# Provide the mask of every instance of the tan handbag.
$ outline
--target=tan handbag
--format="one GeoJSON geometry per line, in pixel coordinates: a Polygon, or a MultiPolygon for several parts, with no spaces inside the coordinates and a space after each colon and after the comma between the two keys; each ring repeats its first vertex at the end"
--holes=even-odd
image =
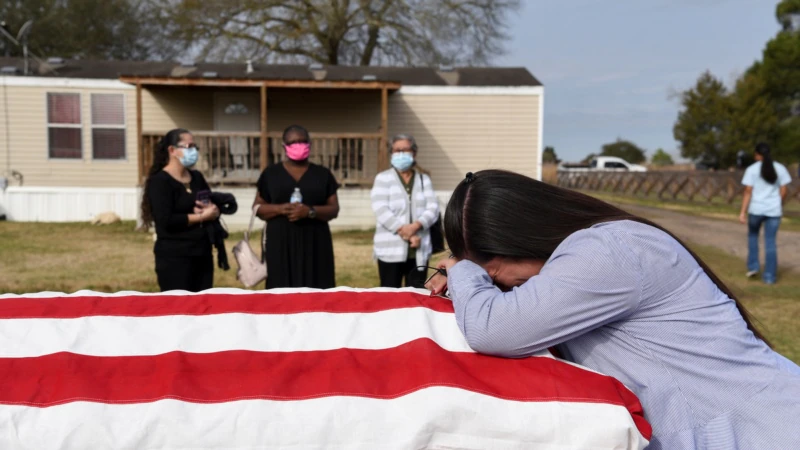
{"type": "MultiPolygon", "coordinates": [[[[244,239],[236,244],[232,250],[235,259],[239,267],[237,271],[237,279],[243,283],[245,287],[252,287],[266,279],[268,274],[267,269],[266,262],[258,257],[250,245],[249,238],[252,231],[257,210],[259,206],[257,204],[253,209],[248,229],[244,234],[244,239]]],[[[262,235],[262,250],[266,239],[265,226],[262,235]]]]}

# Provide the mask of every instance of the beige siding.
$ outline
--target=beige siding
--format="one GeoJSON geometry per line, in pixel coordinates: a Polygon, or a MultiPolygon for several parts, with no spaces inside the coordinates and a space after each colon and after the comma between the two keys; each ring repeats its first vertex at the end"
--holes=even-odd
{"type": "MultiPolygon", "coordinates": [[[[0,116],[0,147],[6,152],[6,141],[10,150],[10,166],[7,171],[16,170],[24,176],[24,186],[135,187],[137,170],[135,91],[123,89],[98,89],[67,87],[50,87],[6,86],[5,94],[8,107],[8,117],[0,116]],[[126,129],[126,159],[110,161],[92,159],[91,93],[122,93],[125,97],[126,129]],[[80,93],[82,129],[82,159],[50,159],[48,155],[47,109],[47,92],[56,93],[80,93]]],[[[4,152],[2,165],[6,166],[6,156],[4,152]]]]}
{"type": "MultiPolygon", "coordinates": [[[[7,86],[5,93],[9,111],[7,128],[4,107],[0,109],[0,177],[15,169],[23,174],[26,186],[131,187],[136,185],[137,167],[135,90],[79,88],[72,87],[60,88],[7,86]],[[52,160],[48,158],[47,141],[46,96],[48,92],[81,93],[83,132],[83,158],[79,160],[52,160]],[[127,144],[125,161],[97,161],[92,159],[90,95],[92,93],[124,93],[126,109],[127,144]],[[11,166],[6,168],[6,139],[11,144],[11,166]]],[[[511,169],[533,177],[537,175],[538,154],[539,100],[538,95],[409,94],[395,93],[389,97],[389,134],[408,133],[414,134],[420,145],[419,162],[431,172],[437,190],[451,190],[466,172],[492,168],[511,169]]],[[[271,89],[269,93],[269,131],[280,131],[291,123],[304,124],[311,132],[352,133],[376,133],[380,126],[380,93],[376,91],[338,91],[271,89]]],[[[164,87],[143,89],[143,131],[164,131],[178,126],[197,131],[214,130],[214,89],[164,87]]],[[[375,165],[377,155],[369,154],[365,164],[375,165]]],[[[250,90],[257,97],[258,90],[250,90]]]]}
{"type": "Polygon", "coordinates": [[[165,132],[175,128],[185,128],[191,130],[203,130],[208,131],[214,129],[213,104],[213,89],[204,88],[165,87],[155,87],[142,89],[142,112],[143,132],[165,132]]]}
{"type": "Polygon", "coordinates": [[[466,172],[497,168],[511,170],[533,177],[537,177],[539,144],[539,97],[534,95],[419,95],[397,93],[390,96],[389,121],[389,134],[408,133],[414,135],[420,148],[418,158],[420,165],[431,172],[432,180],[437,190],[451,190],[464,176],[466,172]]]}

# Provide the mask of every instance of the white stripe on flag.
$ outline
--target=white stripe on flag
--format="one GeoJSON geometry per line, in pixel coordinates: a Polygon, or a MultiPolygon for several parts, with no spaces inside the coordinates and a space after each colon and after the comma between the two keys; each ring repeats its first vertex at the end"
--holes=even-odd
{"type": "Polygon", "coordinates": [[[642,449],[649,443],[639,434],[626,408],[610,404],[566,402],[520,402],[503,400],[455,388],[433,387],[391,400],[383,400],[354,397],[329,397],[299,401],[244,400],[213,404],[200,404],[171,400],[137,404],[109,404],[77,402],[46,408],[0,405],[0,449],[73,450],[114,448],[205,449],[314,449],[318,448],[364,450],[383,449],[541,449],[545,450],[584,449],[642,449]]]}
{"type": "MultiPolygon", "coordinates": [[[[366,292],[400,293],[405,292],[428,296],[430,292],[424,289],[406,288],[372,288],[368,289],[344,287],[338,287],[326,290],[310,288],[279,288],[268,290],[255,291],[236,288],[214,288],[199,292],[205,294],[288,294],[343,292],[351,292],[355,293],[366,292]]],[[[25,298],[79,297],[114,297],[137,296],[168,296],[195,295],[187,291],[177,290],[164,292],[146,293],[135,291],[121,291],[113,293],[107,293],[88,290],[83,290],[72,293],[67,293],[48,291],[24,294],[0,294],[0,302],[4,299],[25,298]]]]}
{"type": "Polygon", "coordinates": [[[279,352],[327,350],[342,348],[373,349],[391,348],[419,338],[429,338],[447,351],[472,352],[459,330],[453,314],[436,312],[427,308],[404,308],[371,313],[341,313],[253,314],[232,313],[198,316],[166,316],[144,317],[95,316],[70,319],[3,319],[0,334],[0,357],[34,357],[60,352],[69,352],[95,356],[128,356],[161,354],[177,350],[195,353],[206,353],[230,350],[275,351],[279,352]]]}

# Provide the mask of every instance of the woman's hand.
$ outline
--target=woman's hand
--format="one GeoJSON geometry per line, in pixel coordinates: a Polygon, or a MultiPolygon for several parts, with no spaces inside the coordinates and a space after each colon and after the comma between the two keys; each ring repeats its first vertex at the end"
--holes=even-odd
{"type": "Polygon", "coordinates": [[[216,220],[220,216],[220,212],[218,207],[214,204],[206,205],[200,202],[196,202],[195,209],[194,208],[195,213],[200,215],[202,222],[216,220]]]}
{"type": "Polygon", "coordinates": [[[294,222],[308,217],[310,211],[310,207],[304,204],[296,203],[296,204],[290,204],[291,210],[287,215],[290,222],[294,222]]]}
{"type": "Polygon", "coordinates": [[[279,210],[281,215],[289,216],[293,211],[294,209],[294,204],[290,203],[287,203],[279,205],[279,210]]]}
{"type": "Polygon", "coordinates": [[[742,224],[747,224],[747,214],[743,212],[739,214],[739,222],[742,224]]]}
{"type": "Polygon", "coordinates": [[[398,229],[397,234],[404,240],[408,241],[423,227],[419,222],[415,222],[410,224],[404,225],[398,229]]]}
{"type": "Polygon", "coordinates": [[[415,249],[420,247],[421,242],[421,238],[419,236],[415,235],[409,239],[410,247],[415,249]]]}
{"type": "MultiPolygon", "coordinates": [[[[425,288],[429,289],[434,295],[440,295],[447,290],[447,277],[437,273],[425,284],[425,288]]],[[[439,261],[435,267],[438,269],[443,269],[448,272],[459,260],[452,257],[450,257],[439,261]]]]}

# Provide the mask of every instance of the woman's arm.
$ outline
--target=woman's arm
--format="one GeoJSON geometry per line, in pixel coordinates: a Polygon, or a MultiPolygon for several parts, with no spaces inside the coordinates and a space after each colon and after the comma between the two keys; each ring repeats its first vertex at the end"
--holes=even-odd
{"type": "Polygon", "coordinates": [[[424,174],[420,174],[420,178],[422,182],[421,190],[422,189],[426,204],[424,213],[410,224],[402,226],[398,233],[404,239],[408,240],[415,235],[421,230],[430,228],[436,221],[439,215],[439,204],[434,191],[429,177],[424,174]],[[427,177],[427,182],[424,180],[427,177]]]}
{"type": "MultiPolygon", "coordinates": [[[[314,209],[316,213],[315,220],[325,221],[329,221],[334,219],[338,216],[339,210],[338,198],[336,194],[332,194],[327,200],[325,205],[315,206],[314,209]]],[[[309,218],[311,208],[307,205],[298,203],[290,205],[291,209],[288,218],[291,223],[302,219],[309,218]]]]}
{"type": "Polygon", "coordinates": [[[752,196],[752,192],[753,188],[752,186],[745,186],[739,218],[739,221],[743,224],[747,224],[747,213],[752,196]]]}
{"type": "Polygon", "coordinates": [[[266,202],[258,192],[257,193],[253,206],[259,206],[256,215],[261,219],[266,221],[279,216],[291,214],[292,209],[290,204],[274,204],[266,202]]]}
{"type": "Polygon", "coordinates": [[[153,218],[157,225],[162,226],[168,231],[175,232],[185,231],[191,225],[205,221],[205,217],[196,207],[194,213],[187,214],[175,212],[172,190],[168,181],[160,177],[153,177],[149,180],[150,186],[148,190],[149,198],[153,218]]]}
{"type": "Polygon", "coordinates": [[[380,174],[375,179],[371,193],[371,205],[376,217],[378,224],[395,234],[403,225],[405,221],[402,221],[393,214],[389,206],[389,193],[391,184],[381,179],[380,174]]]}
{"type": "Polygon", "coordinates": [[[642,274],[637,257],[612,234],[604,230],[588,229],[572,234],[536,277],[508,292],[502,292],[481,267],[469,261],[461,261],[447,271],[447,283],[459,326],[471,348],[482,353],[508,357],[524,357],[574,338],[592,330],[627,317],[638,307],[642,293],[642,274]]]}
{"type": "Polygon", "coordinates": [[[329,221],[337,218],[339,213],[340,209],[338,201],[338,196],[339,195],[335,194],[330,196],[327,200],[326,205],[314,207],[316,214],[316,219],[323,221],[329,221]]]}

